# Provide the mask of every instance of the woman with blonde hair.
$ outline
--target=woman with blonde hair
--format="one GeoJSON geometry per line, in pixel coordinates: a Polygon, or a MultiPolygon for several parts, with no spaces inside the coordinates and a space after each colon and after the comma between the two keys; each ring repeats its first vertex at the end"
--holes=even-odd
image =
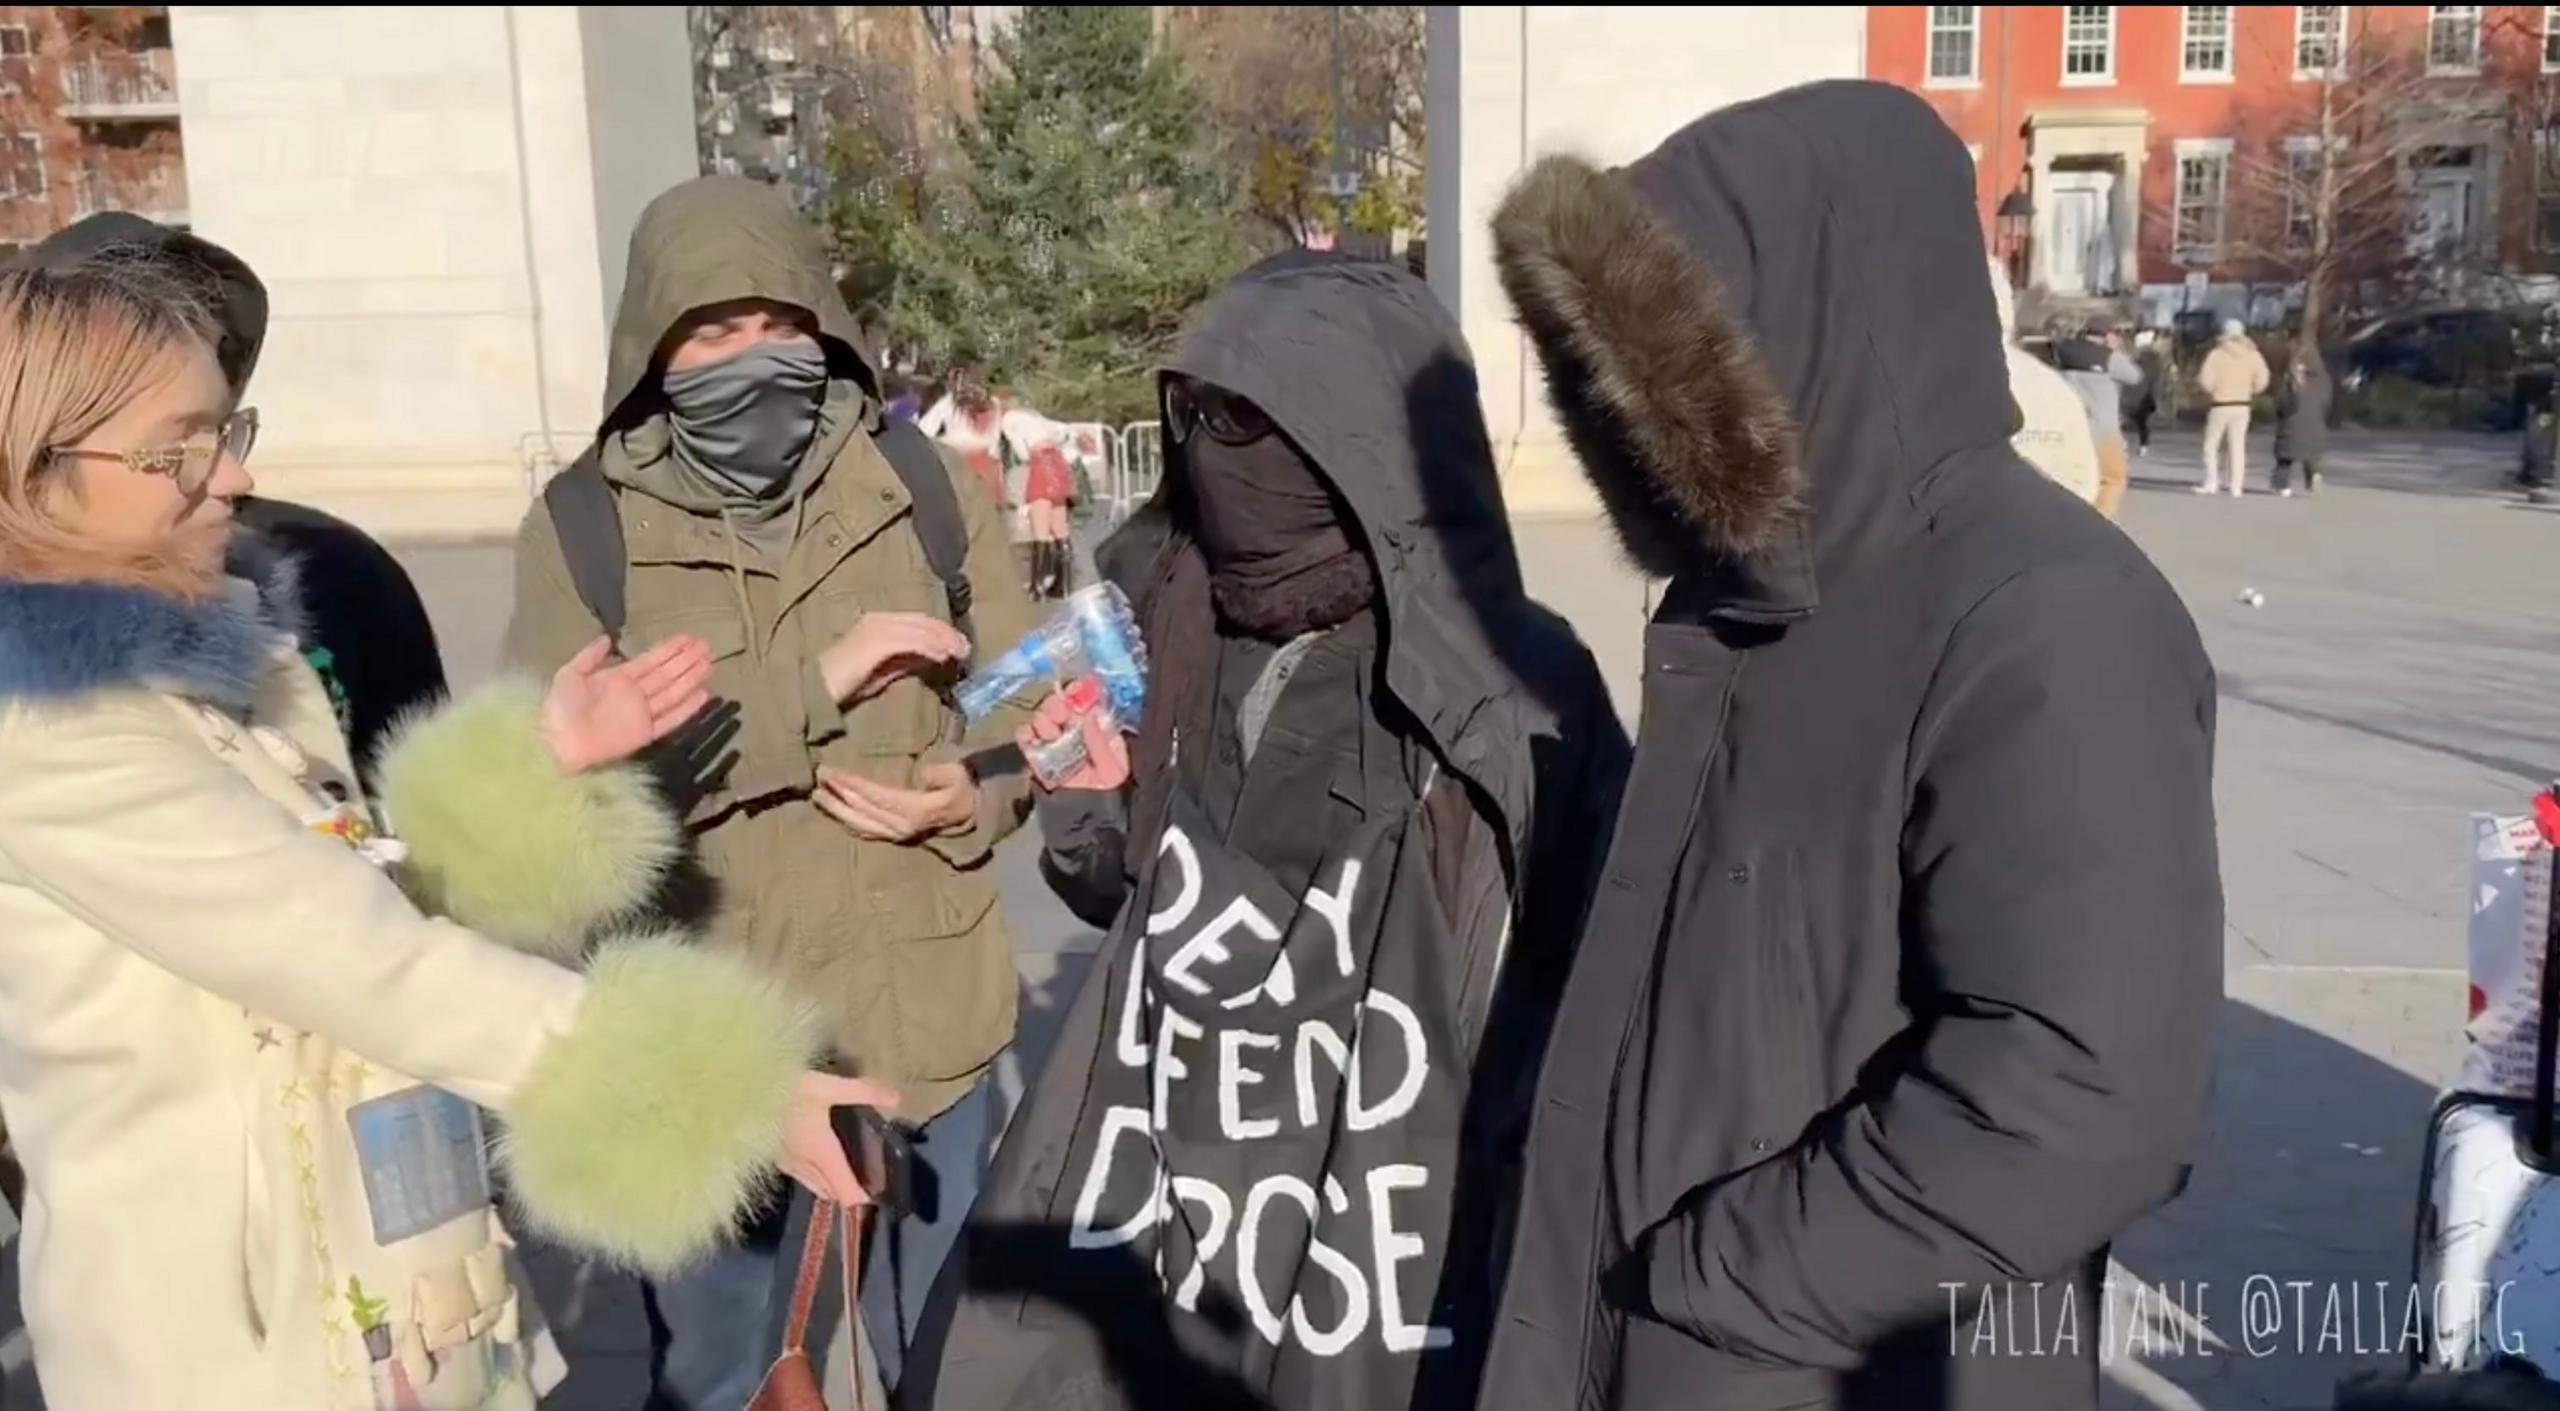
{"type": "Polygon", "coordinates": [[[827,1199],[862,1200],[829,1125],[830,1104],[890,1099],[876,1086],[805,1071],[815,1038],[798,1007],[734,961],[663,935],[607,936],[583,974],[565,967],[598,931],[634,914],[676,852],[680,836],[628,759],[701,708],[710,662],[703,643],[682,638],[619,664],[601,639],[544,687],[505,682],[403,727],[384,751],[371,799],[303,649],[293,564],[233,529],[257,418],[232,403],[203,306],[150,260],[107,252],[71,268],[0,273],[0,1109],[29,1172],[20,1274],[39,1378],[52,1411],[528,1408],[563,1375],[493,1208],[483,1106],[504,1121],[501,1160],[524,1219],[554,1238],[646,1270],[679,1266],[711,1246],[779,1166],[827,1199]]]}

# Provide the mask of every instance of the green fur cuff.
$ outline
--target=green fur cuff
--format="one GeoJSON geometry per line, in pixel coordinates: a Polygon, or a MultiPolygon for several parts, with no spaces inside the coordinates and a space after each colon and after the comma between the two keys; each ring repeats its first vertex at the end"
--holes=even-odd
{"type": "Polygon", "coordinates": [[[564,776],[536,725],[541,693],[527,683],[510,681],[405,721],[382,753],[377,776],[392,827],[409,848],[407,876],[423,904],[511,946],[557,957],[575,956],[593,925],[635,911],[679,852],[681,831],[638,768],[624,764],[564,776]]]}
{"type": "Polygon", "coordinates": [[[795,1083],[816,1047],[814,1017],[740,960],[660,935],[621,940],[600,951],[589,970],[589,988],[573,1028],[548,1044],[504,1113],[508,1130],[499,1152],[523,1214],[534,1228],[559,1242],[599,1253],[626,1267],[658,1276],[678,1270],[733,1236],[746,1204],[772,1176],[795,1083]]]}

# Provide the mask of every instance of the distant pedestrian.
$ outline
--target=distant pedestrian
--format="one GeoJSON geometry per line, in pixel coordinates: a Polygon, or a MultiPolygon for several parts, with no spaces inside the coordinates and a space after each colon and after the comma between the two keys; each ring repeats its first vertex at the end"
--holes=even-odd
{"type": "Polygon", "coordinates": [[[888,417],[909,422],[919,421],[923,411],[927,386],[915,378],[903,374],[888,373],[883,376],[883,391],[887,399],[883,410],[888,417]]]}
{"type": "Polygon", "coordinates": [[[2272,377],[2264,360],[2239,319],[2225,320],[2218,343],[2206,356],[2197,378],[2208,402],[2203,451],[2204,477],[2195,492],[2210,495],[2222,487],[2224,465],[2229,469],[2228,489],[2233,498],[2245,494],[2246,444],[2253,399],[2267,391],[2272,377]]]}
{"type": "Polygon", "coordinates": [[[2332,384],[2317,350],[2303,346],[2294,350],[2276,394],[2277,426],[2274,447],[2273,486],[2280,497],[2291,497],[2291,469],[2295,461],[2301,463],[2304,494],[2316,492],[2327,447],[2328,422],[2332,404],[2332,384]]]}
{"type": "Polygon", "coordinates": [[[1005,408],[976,368],[960,368],[951,373],[947,393],[929,408],[918,423],[920,430],[960,454],[999,505],[1009,503],[1002,453],[1001,419],[1005,408]]]}
{"type": "Polygon", "coordinates": [[[2164,410],[2171,410],[2167,404],[2171,391],[2168,363],[2154,330],[2144,329],[2135,333],[2133,357],[2143,373],[2143,383],[2126,406],[2126,421],[2134,435],[2134,453],[2147,458],[2151,444],[2153,419],[2164,410]]]}
{"type": "Polygon", "coordinates": [[[2080,336],[2061,341],[2055,345],[2055,362],[2079,398],[2091,428],[2099,471],[2099,487],[2094,503],[2101,513],[2113,519],[2124,496],[2128,478],[2127,454],[2123,433],[2122,392],[2139,388],[2143,382],[2142,370],[2124,350],[2113,318],[2100,314],[2089,320],[2080,336]]]}
{"type": "Polygon", "coordinates": [[[1001,419],[1001,440],[1007,453],[1006,500],[1013,541],[1025,580],[1036,598],[1059,598],[1072,588],[1070,508],[1076,497],[1074,478],[1067,457],[1068,427],[1008,397],[1000,397],[1006,408],[1001,419]]]}

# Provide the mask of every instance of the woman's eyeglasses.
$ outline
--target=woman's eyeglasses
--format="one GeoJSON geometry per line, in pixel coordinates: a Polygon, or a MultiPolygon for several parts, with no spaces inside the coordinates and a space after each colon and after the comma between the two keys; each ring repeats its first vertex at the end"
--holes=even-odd
{"type": "Polygon", "coordinates": [[[60,448],[49,451],[50,458],[115,460],[143,473],[172,476],[183,495],[194,496],[204,492],[223,456],[245,463],[256,442],[259,426],[258,412],[253,408],[242,408],[228,417],[220,427],[201,431],[176,444],[152,449],[120,451],[60,448]]]}
{"type": "Polygon", "coordinates": [[[1270,418],[1249,400],[1211,385],[1184,379],[1170,380],[1164,394],[1164,410],[1174,444],[1186,444],[1195,431],[1205,430],[1212,439],[1230,446],[1243,446],[1258,440],[1274,430],[1270,418]]]}

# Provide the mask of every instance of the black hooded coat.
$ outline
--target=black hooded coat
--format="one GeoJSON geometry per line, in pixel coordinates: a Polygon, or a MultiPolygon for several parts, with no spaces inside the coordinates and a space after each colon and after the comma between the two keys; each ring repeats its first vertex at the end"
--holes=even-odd
{"type": "Polygon", "coordinates": [[[1524,177],[1495,219],[1497,262],[1581,459],[1632,553],[1672,580],[1647,634],[1641,740],[1537,1092],[1518,1228],[1484,1386],[1491,1411],[1817,1407],[2053,1411],[2096,1405],[2100,1316],[2089,1295],[2112,1237],[2181,1188],[2204,1108],[2223,939],[2211,782],[2215,678],[2182,603],[2128,539],[2010,450],[2006,384],[1963,146],[1920,99],[1884,85],[1831,82],[1710,114],[1621,171],[1553,157],[1524,177]]]}
{"type": "MultiPolygon", "coordinates": [[[[1312,887],[1333,889],[1347,922],[1273,885],[1260,855],[1279,844],[1249,772],[1231,830],[1210,823],[1187,787],[1148,825],[1108,796],[1063,795],[1044,813],[1050,878],[1111,932],[1005,1139],[957,1256],[946,1266],[906,1395],[949,1411],[1267,1407],[1367,1411],[1472,1403],[1531,1076],[1626,758],[1626,742],[1590,656],[1568,628],[1524,594],[1463,340],[1421,281],[1387,265],[1299,254],[1274,257],[1228,286],[1168,370],[1227,388],[1259,405],[1332,484],[1380,579],[1367,714],[1328,733],[1389,741],[1336,779],[1332,797],[1390,800],[1326,845],[1312,887]],[[1277,920],[1276,944],[1225,932],[1236,959],[1203,966],[1184,938],[1234,896],[1277,920]],[[1188,967],[1214,983],[1190,994],[1168,979],[1188,967]],[[1419,788],[1375,788],[1380,769],[1419,788]]],[[[1100,556],[1150,623],[1212,608],[1179,561],[1190,554],[1185,457],[1173,446],[1160,493],[1100,556]]],[[[1267,741],[1292,706],[1283,691],[1267,741]]],[[[1207,729],[1175,742],[1196,753],[1207,729]]]]}

